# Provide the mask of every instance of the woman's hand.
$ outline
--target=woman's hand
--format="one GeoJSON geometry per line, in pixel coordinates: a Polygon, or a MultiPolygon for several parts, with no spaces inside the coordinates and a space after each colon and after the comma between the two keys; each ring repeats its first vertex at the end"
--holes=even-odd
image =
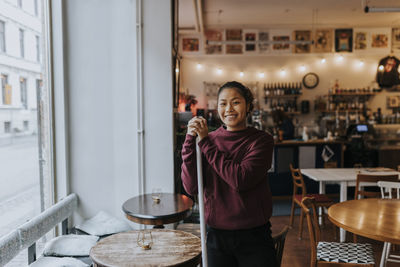
{"type": "Polygon", "coordinates": [[[194,136],[198,135],[200,140],[201,140],[205,137],[208,136],[208,130],[207,121],[202,117],[193,117],[188,123],[188,128],[187,133],[193,136],[194,136]]]}

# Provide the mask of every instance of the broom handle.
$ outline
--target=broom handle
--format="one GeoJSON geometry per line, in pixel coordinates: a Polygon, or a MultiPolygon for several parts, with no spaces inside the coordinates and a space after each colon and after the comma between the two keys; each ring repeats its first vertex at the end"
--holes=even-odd
{"type": "Polygon", "coordinates": [[[201,153],[200,149],[198,145],[199,140],[197,137],[196,142],[196,157],[197,163],[198,197],[199,210],[200,222],[201,237],[202,255],[202,266],[204,267],[208,267],[207,253],[206,236],[205,218],[204,215],[204,202],[203,183],[203,179],[202,160],[201,153]]]}

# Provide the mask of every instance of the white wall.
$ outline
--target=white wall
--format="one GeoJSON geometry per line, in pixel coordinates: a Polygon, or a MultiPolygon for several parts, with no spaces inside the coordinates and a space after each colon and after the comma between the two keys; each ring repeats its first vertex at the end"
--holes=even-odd
{"type": "MultiPolygon", "coordinates": [[[[103,210],[120,217],[124,217],[121,207],[124,201],[139,194],[137,171],[137,93],[136,16],[136,1],[128,0],[114,1],[72,0],[63,2],[65,7],[64,19],[65,23],[64,46],[65,89],[67,94],[67,123],[69,144],[67,144],[69,183],[70,191],[79,194],[79,215],[74,218],[76,224],[84,218],[90,217],[103,210]]],[[[144,77],[145,93],[144,97],[145,117],[145,172],[146,176],[145,191],[150,193],[153,184],[171,193],[173,189],[172,98],[170,32],[170,2],[161,0],[145,0],[144,5],[144,77]]],[[[56,63],[60,64],[60,57],[56,63]]]]}

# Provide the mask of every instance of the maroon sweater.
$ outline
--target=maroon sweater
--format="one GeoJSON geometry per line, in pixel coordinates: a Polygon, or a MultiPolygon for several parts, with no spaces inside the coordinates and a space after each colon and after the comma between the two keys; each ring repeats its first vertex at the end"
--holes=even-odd
{"type": "MultiPolygon", "coordinates": [[[[205,220],[208,225],[215,228],[228,230],[247,229],[263,225],[268,222],[272,212],[272,203],[267,174],[271,166],[273,147],[273,139],[270,134],[253,128],[232,132],[221,127],[199,142],[199,146],[203,156],[203,167],[205,214],[205,220]]],[[[193,196],[197,194],[197,177],[195,137],[187,134],[183,145],[182,154],[182,177],[183,185],[187,193],[193,196]]]]}

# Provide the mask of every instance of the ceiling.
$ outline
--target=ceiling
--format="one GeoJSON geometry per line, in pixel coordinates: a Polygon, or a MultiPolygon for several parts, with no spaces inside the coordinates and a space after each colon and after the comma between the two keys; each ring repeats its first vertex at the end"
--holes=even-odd
{"type": "Polygon", "coordinates": [[[398,8],[400,11],[400,0],[179,0],[179,25],[180,33],[191,33],[200,32],[202,24],[204,28],[224,28],[228,27],[255,28],[284,28],[301,27],[305,28],[322,27],[387,27],[400,26],[400,12],[374,12],[364,13],[364,6],[379,8],[398,8]],[[197,3],[200,3],[201,8],[197,9],[197,3]],[[196,11],[199,15],[197,20],[196,16],[196,11]]]}

